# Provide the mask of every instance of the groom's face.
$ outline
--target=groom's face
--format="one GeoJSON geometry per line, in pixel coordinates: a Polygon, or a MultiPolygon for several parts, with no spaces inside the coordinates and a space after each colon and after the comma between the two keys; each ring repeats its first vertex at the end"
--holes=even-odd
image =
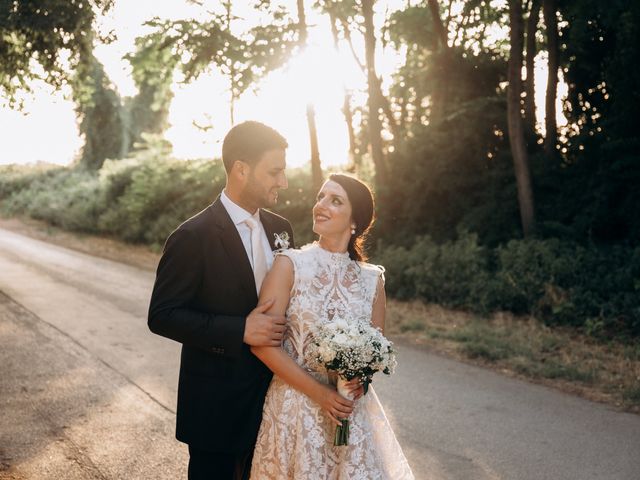
{"type": "Polygon", "coordinates": [[[285,173],[286,163],[285,149],[275,149],[265,152],[258,162],[250,169],[245,189],[246,199],[250,203],[256,208],[261,208],[274,206],[277,202],[279,189],[287,189],[288,183],[285,173]]]}

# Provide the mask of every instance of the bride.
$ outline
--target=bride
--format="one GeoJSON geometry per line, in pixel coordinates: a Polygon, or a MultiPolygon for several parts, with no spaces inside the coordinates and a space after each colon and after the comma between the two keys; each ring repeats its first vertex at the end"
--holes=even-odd
{"type": "Polygon", "coordinates": [[[298,250],[284,250],[279,253],[262,286],[259,300],[274,299],[269,313],[286,314],[288,323],[282,347],[252,347],[252,351],[275,373],[264,402],[262,421],[252,462],[251,479],[366,480],[398,480],[414,478],[373,388],[363,395],[363,389],[356,380],[348,383],[355,400],[344,399],[335,389],[335,380],[312,360],[309,350],[314,325],[337,318],[351,319],[370,318],[373,325],[384,331],[385,302],[383,269],[366,263],[362,247],[374,216],[374,202],[370,189],[362,182],[348,175],[334,174],[322,186],[313,209],[313,231],[319,235],[319,240],[298,250]],[[341,418],[350,419],[349,446],[333,446],[334,431],[341,418]]]}

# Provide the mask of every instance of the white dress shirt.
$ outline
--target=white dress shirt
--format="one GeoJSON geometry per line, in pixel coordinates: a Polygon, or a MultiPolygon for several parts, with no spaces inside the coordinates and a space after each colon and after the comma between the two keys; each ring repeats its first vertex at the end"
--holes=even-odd
{"type": "Polygon", "coordinates": [[[270,269],[273,263],[273,254],[263,226],[260,220],[259,209],[253,215],[232,201],[223,190],[220,196],[220,200],[228,213],[238,232],[242,241],[245,250],[253,269],[253,257],[251,247],[251,230],[245,222],[247,218],[252,217],[257,221],[262,231],[262,245],[264,249],[268,269],[270,269]]]}

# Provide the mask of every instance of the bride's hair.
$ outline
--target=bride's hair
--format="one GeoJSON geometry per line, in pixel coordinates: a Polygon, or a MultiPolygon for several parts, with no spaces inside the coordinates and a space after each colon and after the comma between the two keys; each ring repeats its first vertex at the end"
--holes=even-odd
{"type": "Polygon", "coordinates": [[[366,261],[367,257],[364,248],[364,244],[368,233],[374,221],[374,199],[373,194],[369,186],[360,180],[351,175],[337,173],[329,176],[329,180],[334,181],[344,188],[352,207],[352,218],[356,226],[355,233],[351,236],[348,246],[348,252],[351,259],[358,261],[366,261]]]}

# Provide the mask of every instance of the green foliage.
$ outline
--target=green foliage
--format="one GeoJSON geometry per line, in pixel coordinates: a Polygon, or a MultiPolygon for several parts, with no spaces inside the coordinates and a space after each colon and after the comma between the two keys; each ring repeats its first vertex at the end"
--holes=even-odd
{"type": "Polygon", "coordinates": [[[9,214],[26,213],[35,219],[42,220],[64,229],[85,232],[95,232],[97,219],[100,208],[98,201],[99,183],[95,175],[79,169],[72,170],[64,168],[47,170],[31,182],[28,188],[23,188],[10,195],[3,203],[3,210],[9,214]]]}
{"type": "Polygon", "coordinates": [[[532,314],[550,324],[576,326],[595,336],[640,336],[640,247],[632,248],[619,246],[607,249],[582,246],[573,242],[550,239],[513,240],[494,249],[479,246],[477,235],[462,233],[456,240],[438,244],[427,237],[416,237],[409,247],[380,247],[374,259],[387,267],[387,290],[391,295],[402,298],[419,297],[426,301],[467,309],[481,313],[499,310],[507,310],[520,314],[532,314]]]}
{"type": "Polygon", "coordinates": [[[427,236],[416,237],[409,248],[401,247],[380,247],[374,258],[387,269],[387,280],[386,287],[390,294],[402,298],[418,297],[428,301],[450,306],[473,308],[479,300],[480,288],[487,280],[487,265],[488,256],[485,248],[478,244],[477,235],[462,232],[457,240],[438,244],[427,236]]]}
{"type": "Polygon", "coordinates": [[[311,176],[308,168],[293,170],[287,170],[288,188],[280,192],[278,203],[272,210],[290,220],[295,236],[295,241],[297,246],[301,246],[314,240],[316,237],[312,230],[312,208],[315,202],[317,192],[313,190],[311,176]]]}
{"type": "MultiPolygon", "coordinates": [[[[24,214],[69,230],[109,235],[130,242],[161,246],[171,231],[184,221],[210,204],[223,189],[226,177],[221,161],[196,160],[188,161],[171,159],[169,145],[156,137],[145,136],[148,147],[135,153],[133,157],[121,160],[107,160],[97,172],[79,168],[0,167],[0,201],[5,214],[24,214]]],[[[306,171],[289,171],[289,189],[282,192],[278,207],[274,210],[290,219],[296,233],[296,242],[300,245],[313,240],[311,208],[316,194],[310,190],[310,176],[306,171]]]]}
{"type": "Polygon", "coordinates": [[[41,79],[57,87],[69,79],[69,65],[73,69],[82,59],[83,52],[91,51],[94,37],[93,21],[98,12],[104,13],[112,7],[114,0],[0,0],[0,95],[8,99],[10,106],[20,106],[20,102],[16,95],[18,91],[29,91],[31,80],[41,79]],[[67,61],[65,53],[70,53],[67,61]]]}
{"type": "Polygon", "coordinates": [[[187,161],[165,160],[142,155],[131,162],[107,162],[101,172],[105,202],[109,197],[114,204],[99,217],[99,230],[111,233],[127,241],[161,245],[172,230],[185,220],[210,204],[217,193],[221,191],[224,181],[224,173],[220,162],[202,161],[187,161]],[[113,199],[118,190],[122,190],[122,194],[113,199]]]}
{"type": "Polygon", "coordinates": [[[229,78],[233,98],[237,98],[261,77],[285,63],[298,43],[297,36],[297,23],[280,8],[270,12],[269,19],[236,35],[231,32],[229,25],[234,19],[231,2],[220,6],[229,9],[222,12],[207,11],[205,21],[188,20],[170,21],[154,18],[145,24],[153,29],[151,33],[136,40],[137,48],[136,54],[128,57],[137,66],[141,76],[149,80],[155,77],[154,73],[160,73],[159,79],[171,78],[175,67],[180,67],[187,81],[192,81],[211,68],[216,68],[229,78]],[[165,59],[163,63],[158,62],[158,58],[165,59]]]}
{"type": "Polygon", "coordinates": [[[517,199],[510,158],[506,152],[504,116],[505,104],[501,98],[480,98],[460,106],[459,116],[452,114],[447,121],[439,126],[414,127],[415,133],[400,150],[390,157],[394,174],[385,190],[380,192],[379,213],[379,235],[400,244],[413,239],[414,235],[427,234],[439,242],[454,238],[459,227],[477,233],[485,243],[493,245],[518,235],[519,223],[517,199]],[[455,128],[454,142],[449,132],[455,128]]]}
{"type": "Polygon", "coordinates": [[[172,55],[171,48],[160,41],[156,36],[151,35],[146,37],[140,37],[136,39],[136,51],[123,57],[132,65],[132,75],[139,92],[135,97],[125,99],[124,108],[127,113],[127,124],[129,131],[129,150],[142,141],[144,133],[162,134],[168,126],[168,117],[169,109],[173,96],[171,89],[174,71],[178,60],[172,55]]]}
{"type": "Polygon", "coordinates": [[[548,314],[550,313],[558,315],[572,306],[567,293],[561,286],[569,285],[574,278],[579,275],[579,267],[573,254],[576,249],[555,239],[545,240],[530,239],[532,240],[510,240],[507,245],[496,249],[497,272],[491,293],[496,297],[496,307],[518,313],[548,314]],[[552,312],[544,311],[547,306],[552,312]]]}
{"type": "Polygon", "coordinates": [[[21,191],[30,187],[33,183],[44,175],[62,168],[51,164],[21,165],[0,165],[0,200],[5,199],[21,191]]]}
{"type": "Polygon", "coordinates": [[[128,142],[126,124],[120,98],[107,76],[101,63],[91,54],[90,59],[78,67],[74,84],[74,99],[76,103],[76,110],[79,120],[79,129],[84,138],[80,163],[84,167],[95,170],[99,169],[107,158],[115,159],[122,158],[128,151],[128,142]]]}

